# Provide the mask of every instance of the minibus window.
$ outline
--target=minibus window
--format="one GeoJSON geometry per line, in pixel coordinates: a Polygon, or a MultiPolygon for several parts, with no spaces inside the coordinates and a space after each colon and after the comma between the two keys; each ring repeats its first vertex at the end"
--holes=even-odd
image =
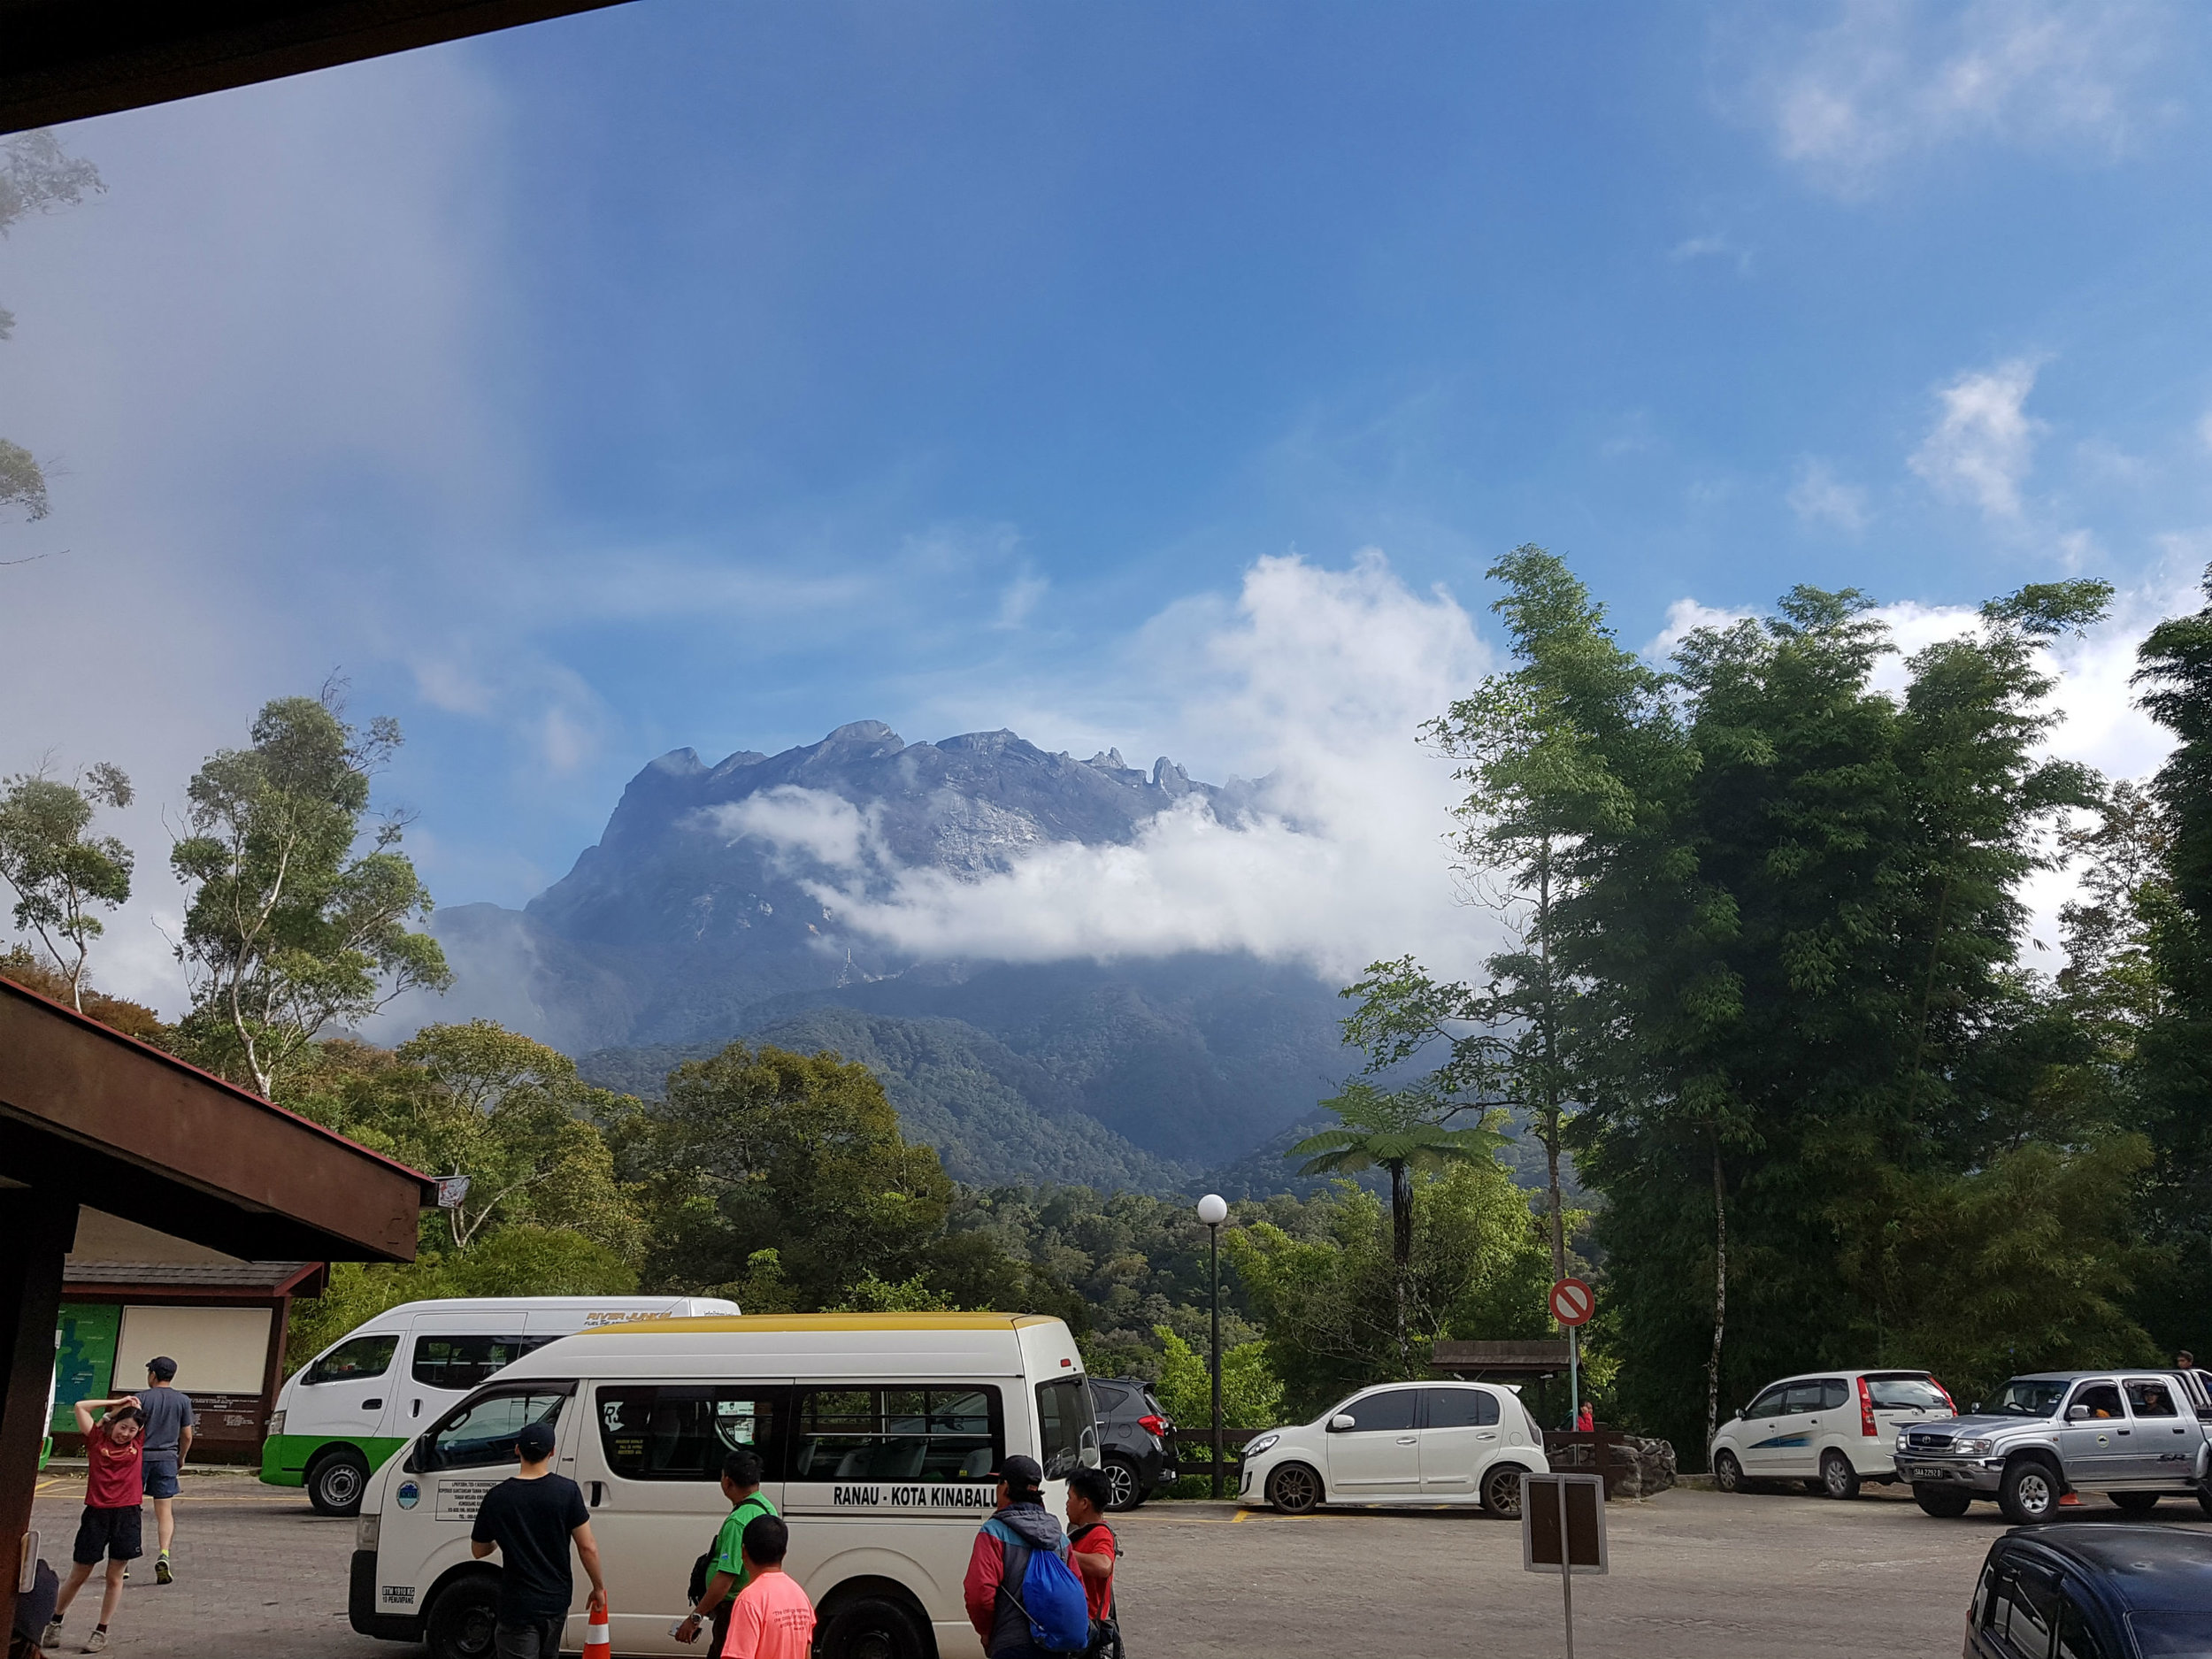
{"type": "Polygon", "coordinates": [[[398,1341],[396,1333],[356,1337],[340,1344],[312,1363],[303,1380],[308,1385],[350,1381],[381,1377],[388,1368],[398,1341]]]}
{"type": "Polygon", "coordinates": [[[777,1478],[772,1454],[778,1418],[785,1409],[783,1390],[739,1383],[699,1385],[609,1385],[595,1390],[596,1417],[608,1469],[618,1478],[641,1480],[717,1481],[728,1453],[747,1448],[762,1454],[769,1480],[777,1478]]]}
{"type": "Polygon", "coordinates": [[[413,1380],[426,1386],[458,1392],[476,1387],[537,1345],[520,1336],[425,1335],[417,1337],[411,1364],[413,1380]]]}
{"type": "Polygon", "coordinates": [[[987,1479],[1004,1448],[999,1393],[995,1387],[953,1385],[937,1387],[808,1389],[800,1394],[791,1477],[794,1481],[871,1481],[951,1482],[987,1479]]]}
{"type": "Polygon", "coordinates": [[[466,1402],[446,1418],[427,1437],[426,1468],[449,1469],[517,1463],[515,1442],[521,1427],[534,1422],[557,1423],[566,1393],[504,1393],[466,1402]]]}
{"type": "Polygon", "coordinates": [[[1095,1447],[1095,1421],[1087,1380],[1078,1376],[1040,1384],[1036,1388],[1041,1440],[1040,1461],[1048,1479],[1063,1479],[1085,1462],[1083,1453],[1087,1444],[1095,1447]]]}

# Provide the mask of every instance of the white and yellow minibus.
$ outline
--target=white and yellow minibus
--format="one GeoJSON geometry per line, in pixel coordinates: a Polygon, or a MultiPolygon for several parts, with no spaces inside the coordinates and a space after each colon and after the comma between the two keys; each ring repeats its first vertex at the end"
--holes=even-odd
{"type": "MultiPolygon", "coordinates": [[[[674,1639],[694,1561],[711,1546],[726,1509],[718,1476],[729,1451],[749,1447],[764,1459],[765,1492],[791,1525],[787,1567],[816,1602],[820,1659],[970,1659],[982,1650],[964,1609],[962,1586],[973,1535],[993,1508],[992,1471],[1008,1454],[1031,1455],[1047,1471],[1047,1503],[1060,1511],[1068,1472],[1100,1462],[1089,1386],[1071,1333],[1059,1318],[989,1313],[701,1317],[641,1321],[565,1337],[516,1361],[435,1422],[373,1477],[363,1506],[350,1582],[350,1622],[363,1634],[427,1644],[435,1659],[469,1659],[489,1653],[496,1564],[471,1559],[470,1526],[485,1491],[516,1472],[515,1435],[527,1422],[550,1422],[557,1434],[557,1469],[582,1486],[608,1583],[615,1655],[700,1655],[674,1639]]],[[[580,1572],[565,1647],[580,1649],[588,1583],[580,1572]]]]}

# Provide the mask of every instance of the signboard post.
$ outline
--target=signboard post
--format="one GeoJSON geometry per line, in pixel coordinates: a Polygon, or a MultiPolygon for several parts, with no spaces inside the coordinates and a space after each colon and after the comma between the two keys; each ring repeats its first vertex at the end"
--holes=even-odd
{"type": "Polygon", "coordinates": [[[1603,1476],[1581,1474],[1524,1474],[1522,1478],[1522,1511],[1525,1571],[1540,1573],[1556,1572],[1562,1577],[1566,1659],[1573,1659],[1571,1580],[1578,1574],[1604,1575],[1609,1571],[1605,1523],[1603,1476]]]}
{"type": "Polygon", "coordinates": [[[1555,1321],[1571,1332],[1571,1425],[1579,1427],[1578,1368],[1579,1327],[1589,1319],[1594,1310],[1594,1294],[1586,1281],[1571,1276],[1555,1281],[1548,1296],[1548,1309],[1555,1321]]]}

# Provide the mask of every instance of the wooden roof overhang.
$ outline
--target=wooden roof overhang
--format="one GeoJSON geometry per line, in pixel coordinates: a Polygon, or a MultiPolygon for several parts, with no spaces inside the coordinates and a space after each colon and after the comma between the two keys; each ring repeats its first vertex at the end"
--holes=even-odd
{"type": "Polygon", "coordinates": [[[622,0],[0,0],[0,134],[197,96],[619,4],[622,0]]]}
{"type": "Polygon", "coordinates": [[[95,1206],[227,1254],[256,1261],[411,1261],[414,1256],[419,1210],[436,1199],[434,1181],[323,1127],[4,979],[0,979],[0,1179],[95,1206]]]}

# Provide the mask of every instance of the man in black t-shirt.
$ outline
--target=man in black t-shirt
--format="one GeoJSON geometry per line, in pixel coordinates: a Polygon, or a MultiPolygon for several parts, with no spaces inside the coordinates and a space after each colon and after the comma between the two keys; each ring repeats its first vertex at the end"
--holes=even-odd
{"type": "Polygon", "coordinates": [[[556,1659],[573,1594],[568,1548],[572,1540],[593,1586],[589,1609],[602,1613],[607,1604],[599,1557],[581,1492],[574,1481],[551,1472],[556,1438],[549,1425],[534,1422],[523,1427],[515,1440],[521,1472],[493,1488],[483,1499],[472,1528],[472,1554],[480,1559],[499,1549],[503,1570],[493,1636],[496,1659],[556,1659]]]}

